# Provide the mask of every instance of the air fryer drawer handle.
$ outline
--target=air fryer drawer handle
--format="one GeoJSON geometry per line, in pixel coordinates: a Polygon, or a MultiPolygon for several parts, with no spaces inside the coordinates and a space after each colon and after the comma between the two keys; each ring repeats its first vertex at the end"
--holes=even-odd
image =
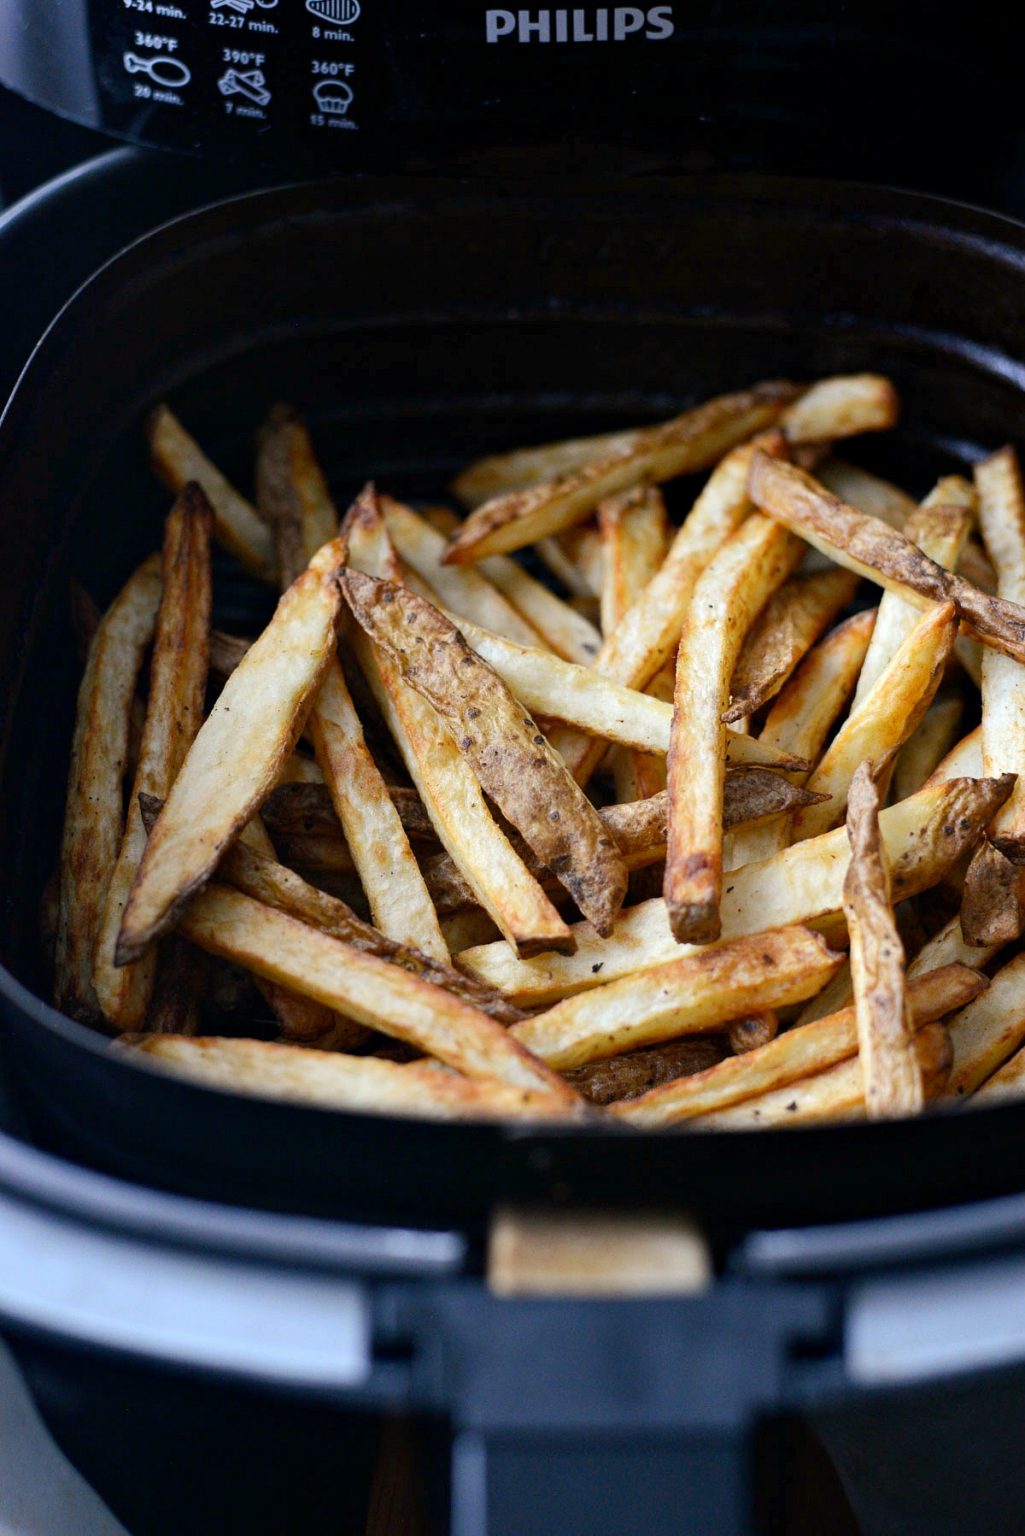
{"type": "Polygon", "coordinates": [[[222,1258],[185,1248],[157,1246],[60,1217],[0,1193],[0,1320],[82,1344],[302,1390],[331,1392],[360,1386],[370,1372],[369,1317],[362,1287],[327,1274],[222,1258]]]}

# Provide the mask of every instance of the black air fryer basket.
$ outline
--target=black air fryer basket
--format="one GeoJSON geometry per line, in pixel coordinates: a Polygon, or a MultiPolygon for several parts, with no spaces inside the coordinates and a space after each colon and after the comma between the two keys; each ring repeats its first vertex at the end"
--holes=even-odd
{"type": "MultiPolygon", "coordinates": [[[[743,1457],[759,1414],[825,1408],[839,1456],[880,1422],[863,1393],[1025,1359],[1025,1201],[1025,1108],[934,1115],[922,1121],[714,1137],[434,1124],[321,1111],[216,1094],[112,1055],[103,1040],[48,1008],[36,935],[38,900],[56,857],[77,676],[66,598],[72,573],[103,603],[157,539],[167,500],[146,466],[142,419],[166,397],[228,472],[245,481],[253,427],[277,398],[303,410],[341,505],[370,477],[399,495],[438,496],[459,464],[489,449],[655,418],[748,380],[870,368],[892,374],[904,399],[904,425],[872,460],[913,489],[1022,432],[1025,371],[1025,229],[977,211],[896,193],[815,183],[677,180],[637,185],[316,184],[240,197],[168,225],[116,257],[64,309],[32,357],[0,427],[0,584],[0,837],[3,1042],[17,1101],[46,1154],[0,1138],[0,1182],[25,1221],[58,1222],[66,1261],[91,1280],[88,1305],[71,1304],[27,1237],[0,1262],[0,1309],[12,1319],[65,1340],[355,1404],[414,1404],[451,1420],[454,1533],[731,1531],[747,1528],[749,1487],[743,1457]],[[478,1278],[487,1226],[500,1205],[686,1212],[711,1248],[718,1278],[699,1296],[628,1301],[498,1301],[478,1278]],[[104,1297],[102,1270],[172,1262],[178,1292],[201,1307],[204,1284],[231,1288],[233,1274],[308,1307],[338,1345],[319,1358],[291,1305],[268,1308],[281,1333],[215,1309],[224,1331],[156,1326],[129,1284],[104,1297]]],[[[214,595],[222,624],[253,622],[252,592],[222,569],[214,595]]]]}

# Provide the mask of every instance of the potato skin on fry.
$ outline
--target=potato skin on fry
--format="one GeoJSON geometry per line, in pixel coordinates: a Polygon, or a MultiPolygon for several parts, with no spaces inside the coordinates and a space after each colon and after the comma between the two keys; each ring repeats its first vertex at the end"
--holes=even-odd
{"type": "Polygon", "coordinates": [[[619,852],[597,814],[548,745],[546,739],[491,668],[466,644],[458,630],[430,605],[395,583],[382,582],[350,570],[339,578],[352,613],[371,639],[387,651],[407,681],[437,709],[489,795],[528,843],[540,861],[555,874],[599,933],[608,933],[626,893],[627,871],[619,852]]]}

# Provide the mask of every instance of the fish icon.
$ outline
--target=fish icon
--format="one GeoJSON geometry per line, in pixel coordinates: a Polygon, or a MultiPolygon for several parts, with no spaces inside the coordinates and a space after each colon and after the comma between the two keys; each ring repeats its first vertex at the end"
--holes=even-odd
{"type": "Polygon", "coordinates": [[[334,24],[347,25],[353,23],[359,18],[361,11],[359,0],[305,0],[307,10],[319,18],[334,24]]]}

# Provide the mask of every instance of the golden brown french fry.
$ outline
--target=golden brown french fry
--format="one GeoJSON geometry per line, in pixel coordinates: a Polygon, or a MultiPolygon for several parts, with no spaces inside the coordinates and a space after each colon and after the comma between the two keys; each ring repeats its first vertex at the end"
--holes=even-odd
{"type": "Polygon", "coordinates": [[[989,1078],[971,1096],[972,1106],[989,1107],[1000,1102],[1020,1098],[1025,1094],[1025,1047],[1021,1047],[989,1078]]]}
{"type": "Polygon", "coordinates": [[[217,541],[252,574],[272,584],[275,579],[275,557],[271,533],[254,508],[228,481],[205,454],[166,405],[161,403],[151,414],[147,426],[151,454],[155,470],[175,494],[180,494],[191,480],[200,485],[213,509],[217,541]]]}
{"type": "Polygon", "coordinates": [[[964,701],[959,695],[941,691],[927,711],[920,724],[901,750],[897,759],[893,779],[893,797],[900,800],[915,793],[924,785],[957,740],[964,711],[964,701]]]}
{"type": "MultiPolygon", "coordinates": [[[[522,1006],[536,1007],[680,956],[680,949],[670,932],[664,902],[655,899],[622,911],[611,939],[601,940],[584,923],[574,926],[577,948],[572,956],[546,955],[522,962],[506,944],[497,943],[461,952],[457,962],[522,1006]]],[[[1012,775],[996,780],[963,779],[927,786],[920,793],[881,812],[880,827],[891,865],[894,900],[902,900],[938,883],[978,841],[995,810],[1011,791],[1012,775]]],[[[733,872],[725,884],[721,909],[724,939],[757,932],[766,927],[817,922],[841,910],[843,881],[850,858],[845,828],[838,829],[790,847],[758,864],[749,864],[733,872]]]]}
{"type": "Polygon", "coordinates": [[[480,1078],[470,1079],[415,1063],[403,1065],[370,1057],[358,1057],[248,1039],[153,1036],[116,1047],[216,1089],[357,1112],[434,1119],[563,1119],[574,1107],[557,1095],[480,1078]]]}
{"type": "Polygon", "coordinates": [[[846,825],[852,852],[844,883],[843,908],[850,937],[850,964],[867,1118],[891,1118],[918,1113],[925,1099],[906,1002],[904,951],[893,914],[889,863],[880,831],[879,794],[870,762],[864,761],[851,778],[846,825]]]}
{"type": "Polygon", "coordinates": [[[801,559],[801,542],[767,518],[752,517],[722,546],[696,584],[679,646],[672,732],[668,759],[669,831],[664,892],[672,932],[679,941],[707,942],[720,936],[719,906],[723,867],[722,827],[726,729],[722,715],[729,701],[730,683],[744,637],[760,609],[801,559]]]}
{"type": "Polygon", "coordinates": [[[304,424],[291,408],[282,404],[274,407],[259,435],[256,474],[257,503],[264,521],[271,527],[280,586],[287,587],[301,574],[322,546],[338,536],[338,516],[304,424]]]}
{"type": "Polygon", "coordinates": [[[929,939],[908,966],[908,978],[912,981],[929,972],[953,964],[960,964],[977,969],[984,967],[997,951],[998,946],[971,946],[964,942],[959,920],[955,915],[933,937],[929,939]]]}
{"type": "Polygon", "coordinates": [[[226,886],[214,882],[193,899],[180,920],[180,931],[197,945],[362,1023],[406,1042],[471,1077],[494,1077],[517,1086],[561,1094],[565,1102],[576,1095],[512,1036],[507,1029],[470,1004],[390,962],[360,950],[226,886]]]}
{"type": "Polygon", "coordinates": [[[983,777],[982,758],[982,727],[978,726],[964,737],[948,752],[931,775],[927,783],[932,784],[944,782],[956,777],[983,777]]]}
{"type": "Polygon", "coordinates": [[[436,709],[488,795],[523,837],[539,860],[554,873],[598,932],[608,934],[626,893],[627,872],[617,848],[597,814],[538,729],[498,676],[471,648],[444,615],[400,585],[348,570],[339,579],[351,612],[379,651],[384,649],[405,680],[436,709]]]}
{"type": "MultiPolygon", "coordinates": [[[[677,645],[696,581],[722,543],[738,528],[752,508],[746,491],[755,444],[748,444],[726,455],[710,476],[672,544],[663,565],[602,646],[594,662],[594,671],[610,681],[633,688],[644,688],[671,659],[677,645]]],[[[585,783],[604,753],[604,744],[572,730],[559,730],[550,738],[578,782],[585,783]]],[[[755,441],[768,453],[783,454],[788,450],[782,434],[774,433],[755,441]]]]}
{"type": "Polygon", "coordinates": [[[509,451],[487,456],[471,464],[454,479],[451,488],[461,505],[471,510],[497,495],[538,485],[560,477],[581,467],[596,457],[632,447],[636,439],[647,428],[634,428],[509,451]]]}
{"type": "Polygon", "coordinates": [[[835,971],[842,958],[830,950],[820,935],[800,927],[789,927],[709,947],[571,998],[512,1027],[514,1037],[551,1065],[565,1070],[679,1036],[723,1026],[742,1012],[800,1002],[819,989],[835,971]]]}
{"type": "MultiPolygon", "coordinates": [[[[596,761],[603,755],[606,741],[664,755],[668,751],[673,713],[672,706],[646,693],[617,684],[599,674],[596,669],[582,667],[535,648],[521,647],[452,614],[448,615],[475,652],[489,663],[528,711],[537,716],[566,721],[601,738],[597,744],[596,761]]],[[[802,768],[802,760],[732,731],[727,732],[727,761],[731,766],[758,765],[793,770],[802,768]]],[[[556,749],[559,734],[556,730],[551,739],[556,749]]]]}
{"type": "MultiPolygon", "coordinates": [[[[903,531],[929,558],[948,569],[954,569],[971,525],[975,502],[973,488],[960,477],[952,476],[941,481],[909,519],[903,531]]],[[[885,592],[880,603],[876,625],[852,704],[853,710],[862,703],[903,642],[921,618],[921,611],[894,592],[885,592]]]]}
{"type": "Polygon", "coordinates": [[[868,760],[881,762],[890,758],[915,731],[939,686],[957,634],[957,619],[954,604],[946,604],[920,617],[859,707],[854,707],[807,781],[807,787],[829,798],[794,814],[789,831],[793,842],[828,830],[842,819],[851,778],[860,764],[868,760]]]}
{"type": "Polygon", "coordinates": [[[390,497],[381,495],[379,503],[389,535],[400,559],[429,586],[437,602],[458,615],[523,646],[544,647],[545,643],[540,635],[481,569],[451,567],[442,563],[442,558],[447,547],[447,539],[412,509],[390,497]]]}
{"type": "MultiPolygon", "coordinates": [[[[775,1092],[858,1054],[859,1038],[854,1005],[850,1005],[805,1025],[800,1025],[739,1056],[730,1057],[687,1078],[661,1087],[617,1108],[615,1114],[643,1128],[662,1128],[775,1092]]],[[[968,1004],[986,990],[986,978],[962,965],[954,964],[925,974],[909,984],[906,1003],[914,1030],[968,1004]]]]}
{"type": "Polygon", "coordinates": [[[511,551],[568,528],[584,519],[602,500],[640,485],[652,484],[708,468],[733,447],[774,424],[795,392],[791,386],[772,383],[716,398],[661,425],[631,435],[631,440],[548,482],[528,490],[509,492],[477,507],[452,538],[445,559],[452,564],[471,563],[487,555],[511,551]]]}
{"type": "MultiPolygon", "coordinates": [[[[850,1059],[785,1087],[724,1109],[694,1118],[689,1124],[692,1128],[704,1131],[750,1130],[812,1123],[830,1120],[864,1120],[867,1114],[860,1064],[857,1059],[850,1059]]],[[[947,1031],[943,1023],[933,1022],[922,1027],[914,1037],[913,1048],[925,1098],[929,1101],[942,1093],[950,1070],[951,1046],[947,1031]]]]}
{"type": "Polygon", "coordinates": [[[514,1023],[523,1015],[493,989],[410,946],[395,942],[360,919],[345,902],[307,883],[291,869],[240,842],[230,849],[219,865],[219,875],[250,897],[284,912],[367,953],[379,956],[467,1001],[503,1023],[514,1023]]]}
{"type": "Polygon", "coordinates": [[[748,634],[732,678],[729,703],[722,717],[728,724],[746,718],[776,695],[826,628],[853,599],[859,580],[852,572],[834,569],[792,577],[770,598],[748,634]]]}
{"type": "MultiPolygon", "coordinates": [[[[1025,857],[1025,748],[1025,677],[1020,662],[987,650],[982,663],[982,721],[983,761],[986,772],[1015,772],[1020,780],[1009,800],[995,819],[989,835],[996,848],[1019,864],[1025,857]]],[[[974,467],[979,500],[980,530],[996,572],[998,597],[1020,604],[1025,600],[1025,493],[1016,452],[1007,446],[974,467]]]]}
{"type": "Polygon", "coordinates": [[[657,1046],[593,1062],[564,1074],[567,1080],[588,1102],[602,1106],[637,1097],[660,1085],[674,1081],[691,1073],[703,1071],[723,1059],[725,1049],[720,1035],[689,1036],[657,1046]]]}
{"type": "Polygon", "coordinates": [[[737,1018],[731,1021],[727,1028],[727,1036],[732,1054],[739,1056],[758,1048],[775,1038],[779,1031],[779,1017],[772,1009],[764,1009],[737,1018]]]}
{"type": "MultiPolygon", "coordinates": [[[[520,954],[538,953],[548,949],[573,948],[573,935],[491,815],[476,776],[431,705],[404,681],[397,666],[388,655],[374,646],[355,623],[350,639],[416,788],[441,841],[469,883],[477,899],[520,954]]],[[[368,488],[346,517],[350,564],[367,575],[394,580],[399,570],[374,494],[368,488]]]]}
{"type": "Polygon", "coordinates": [[[751,496],[756,505],[843,566],[899,594],[920,609],[952,601],[969,633],[990,648],[1025,661],[1025,607],[981,592],[959,574],[948,572],[924,555],[912,541],[880,521],[857,512],[826,492],[810,475],[756,451],[749,481],[751,496]]]}
{"type": "MultiPolygon", "coordinates": [[[[500,591],[543,641],[548,648],[566,660],[589,666],[601,647],[601,633],[587,619],[531,575],[513,557],[494,556],[479,563],[477,569],[500,591]]],[[[447,538],[459,527],[459,519],[446,509],[434,508],[423,516],[447,538]]]]}
{"type": "Polygon", "coordinates": [[[575,605],[578,612],[586,613],[588,605],[593,604],[597,608],[600,579],[594,584],[590,574],[577,564],[575,557],[577,549],[569,543],[570,535],[577,533],[578,529],[571,529],[557,536],[541,538],[532,547],[533,551],[556,579],[566,590],[570,604],[575,605]]]}
{"type": "Polygon", "coordinates": [[[1025,1044],[1025,954],[1019,954],[993,975],[987,992],[967,1005],[949,1021],[950,1038],[953,1046],[953,1063],[944,1096],[955,1098],[971,1094],[1025,1044]]]}
{"type": "Polygon", "coordinates": [[[831,458],[822,464],[816,472],[819,482],[843,501],[864,513],[879,518],[894,528],[903,529],[908,519],[916,511],[916,501],[896,486],[856,466],[839,459],[831,458]]]}
{"type": "Polygon", "coordinates": [[[172,926],[185,901],[208,879],[222,853],[262,803],[294,748],[310,702],[334,650],[335,625],[340,597],[335,577],[344,552],[340,543],[328,545],[283,596],[271,621],[226,684],[190,750],[149,839],[125,912],[115,952],[115,964],[136,961],[155,938],[172,926]]]}
{"type": "Polygon", "coordinates": [[[784,412],[780,425],[791,442],[804,444],[825,443],[869,431],[886,430],[895,426],[899,415],[899,398],[890,380],[880,375],[866,373],[825,378],[814,383],[784,412]]]}
{"type": "Polygon", "coordinates": [[[998,948],[1016,939],[1022,931],[1022,914],[1020,906],[1020,870],[986,838],[975,853],[965,874],[960,915],[961,930],[966,943],[972,946],[990,946],[998,948]]]}
{"type": "Polygon", "coordinates": [[[162,597],[156,620],[146,716],[134,779],[128,802],[125,829],[109,885],[99,934],[92,982],[106,1021],[119,1032],[140,1030],[145,1023],[157,969],[157,953],[151,950],[133,966],[115,967],[114,952],[124,910],[146,848],[147,835],[137,797],[142,793],[165,799],[202,722],[207,674],[211,597],[210,542],[212,517],[208,501],[197,485],[190,483],[179,497],[166,522],[162,558],[162,597]]]}
{"type": "Polygon", "coordinates": [[[134,573],[99,623],[90,643],[88,657],[78,694],[76,723],[72,746],[60,863],[60,897],[55,959],[55,1004],[63,1011],[84,1019],[94,1019],[100,1010],[92,979],[108,886],[117,857],[123,826],[122,785],[136,683],[146,648],[152,637],[161,594],[161,558],[155,554],[134,573]]]}

